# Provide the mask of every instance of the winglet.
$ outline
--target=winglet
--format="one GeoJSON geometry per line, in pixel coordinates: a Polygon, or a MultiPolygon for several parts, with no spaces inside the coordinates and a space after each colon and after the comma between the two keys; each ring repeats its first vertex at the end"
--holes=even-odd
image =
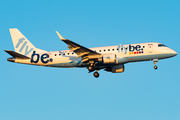
{"type": "Polygon", "coordinates": [[[58,33],[60,32],[56,31],[57,34],[61,40],[66,40],[58,33]]]}

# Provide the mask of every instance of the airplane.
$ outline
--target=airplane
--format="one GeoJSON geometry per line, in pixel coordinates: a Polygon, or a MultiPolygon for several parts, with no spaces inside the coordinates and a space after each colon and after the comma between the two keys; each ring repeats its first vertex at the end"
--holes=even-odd
{"type": "Polygon", "coordinates": [[[120,73],[124,72],[125,68],[124,65],[127,63],[143,61],[153,61],[154,63],[154,69],[155,69],[159,68],[155,65],[159,60],[169,58],[177,55],[177,52],[176,52],[163,44],[154,42],[146,43],[131,44],[110,46],[102,47],[88,48],[74,42],[68,39],[65,39],[56,31],[57,34],[62,41],[68,45],[69,50],[65,50],[53,51],[49,52],[35,47],[17,28],[11,28],[13,29],[9,29],[13,43],[15,51],[9,50],[5,50],[8,54],[12,56],[12,57],[7,59],[7,61],[18,63],[34,65],[49,67],[68,68],[72,68],[76,67],[83,68],[87,68],[89,72],[94,72],[94,77],[98,79],[99,75],[98,71],[102,69],[105,71],[115,73],[120,73]]]}

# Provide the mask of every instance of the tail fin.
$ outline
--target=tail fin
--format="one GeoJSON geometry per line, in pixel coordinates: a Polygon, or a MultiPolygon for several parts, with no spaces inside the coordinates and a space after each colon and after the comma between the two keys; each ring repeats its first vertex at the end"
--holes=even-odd
{"type": "Polygon", "coordinates": [[[16,52],[17,52],[23,55],[30,57],[33,51],[35,51],[39,53],[43,52],[47,52],[46,51],[36,48],[21,32],[16,28],[11,28],[13,29],[9,29],[13,43],[15,51],[16,52]]]}

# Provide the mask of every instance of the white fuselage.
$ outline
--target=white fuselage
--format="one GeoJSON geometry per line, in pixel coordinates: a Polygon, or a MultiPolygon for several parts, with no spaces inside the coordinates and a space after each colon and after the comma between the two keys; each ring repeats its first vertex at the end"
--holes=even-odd
{"type": "MultiPolygon", "coordinates": [[[[108,46],[104,47],[88,48],[99,53],[103,56],[104,55],[116,54],[116,63],[112,63],[114,64],[113,65],[117,65],[124,64],[130,62],[145,61],[157,59],[163,59],[175,56],[177,53],[173,50],[165,46],[164,46],[159,43],[142,43],[138,44],[132,44],[124,45],[108,46]]],[[[80,60],[82,60],[81,57],[77,57],[77,54],[73,52],[70,52],[70,50],[63,50],[59,51],[56,51],[43,53],[39,53],[33,52],[35,53],[31,54],[31,59],[15,59],[15,62],[18,63],[28,64],[35,65],[43,66],[56,67],[86,67],[90,64],[85,64],[80,60]]],[[[112,65],[112,64],[106,64],[97,62],[97,63],[94,64],[97,66],[108,66],[112,65]]]]}

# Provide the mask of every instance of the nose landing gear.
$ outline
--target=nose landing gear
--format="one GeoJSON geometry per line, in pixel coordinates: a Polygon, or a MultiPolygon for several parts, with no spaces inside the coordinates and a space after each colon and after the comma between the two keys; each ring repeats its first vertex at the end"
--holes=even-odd
{"type": "Polygon", "coordinates": [[[154,69],[157,70],[158,66],[157,68],[156,63],[160,60],[156,59],[153,59],[154,63],[154,69]]]}

